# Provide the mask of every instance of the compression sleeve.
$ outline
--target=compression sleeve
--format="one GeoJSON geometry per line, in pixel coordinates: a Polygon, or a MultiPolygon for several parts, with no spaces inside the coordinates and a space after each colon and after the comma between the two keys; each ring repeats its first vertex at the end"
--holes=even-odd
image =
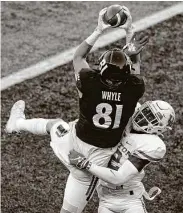
{"type": "Polygon", "coordinates": [[[126,160],[122,166],[120,167],[118,171],[112,169],[99,166],[98,166],[94,164],[91,165],[88,171],[102,180],[109,183],[116,185],[121,185],[123,184],[130,179],[135,175],[139,172],[138,171],[137,169],[130,161],[126,160]]]}

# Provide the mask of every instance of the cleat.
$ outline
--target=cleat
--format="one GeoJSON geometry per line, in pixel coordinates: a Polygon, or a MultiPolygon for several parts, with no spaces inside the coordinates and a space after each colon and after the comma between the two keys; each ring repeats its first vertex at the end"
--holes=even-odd
{"type": "Polygon", "coordinates": [[[25,102],[22,100],[20,100],[16,102],[11,109],[10,116],[6,126],[5,130],[7,133],[20,132],[20,131],[16,125],[17,121],[17,120],[21,119],[25,119],[24,108],[25,110],[25,102]]]}

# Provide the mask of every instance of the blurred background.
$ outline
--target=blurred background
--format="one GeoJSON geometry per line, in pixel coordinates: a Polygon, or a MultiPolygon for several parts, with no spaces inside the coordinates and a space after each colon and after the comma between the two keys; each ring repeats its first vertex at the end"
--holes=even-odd
{"type": "MultiPolygon", "coordinates": [[[[122,2],[112,1],[107,2],[103,1],[87,2],[89,1],[59,1],[48,2],[40,1],[18,1],[20,2],[12,1],[2,2],[1,3],[1,36],[2,42],[1,47],[2,77],[38,62],[50,56],[54,55],[67,49],[76,46],[94,30],[97,24],[98,13],[103,8],[115,4],[122,4],[122,2]]],[[[129,8],[133,16],[133,20],[135,21],[160,10],[177,3],[173,1],[151,2],[124,2],[124,5],[129,8]]]]}

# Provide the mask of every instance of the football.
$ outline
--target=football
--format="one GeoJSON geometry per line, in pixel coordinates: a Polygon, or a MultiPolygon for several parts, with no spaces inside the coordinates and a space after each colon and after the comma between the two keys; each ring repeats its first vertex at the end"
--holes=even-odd
{"type": "Polygon", "coordinates": [[[127,17],[122,6],[115,4],[117,5],[113,5],[109,6],[104,14],[103,19],[104,23],[109,24],[113,27],[114,27],[114,28],[122,25],[126,23],[127,17]]]}

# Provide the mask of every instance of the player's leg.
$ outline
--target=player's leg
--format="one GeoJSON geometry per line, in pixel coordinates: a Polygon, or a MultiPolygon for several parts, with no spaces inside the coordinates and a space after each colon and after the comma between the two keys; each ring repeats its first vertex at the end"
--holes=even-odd
{"type": "Polygon", "coordinates": [[[51,132],[50,133],[51,140],[50,145],[52,148],[55,154],[68,169],[73,168],[74,170],[74,167],[70,165],[70,162],[68,156],[70,152],[73,148],[73,142],[71,133],[70,129],[69,124],[68,124],[62,120],[55,120],[57,121],[52,121],[48,123],[47,127],[47,131],[51,132]]]}
{"type": "Polygon", "coordinates": [[[143,206],[135,206],[131,207],[127,210],[123,210],[119,211],[121,210],[117,211],[113,211],[107,208],[108,207],[99,206],[98,211],[98,213],[147,213],[147,211],[144,207],[143,209],[143,206]]]}
{"type": "Polygon", "coordinates": [[[139,205],[138,207],[134,208],[136,207],[133,207],[124,212],[125,213],[148,213],[146,209],[141,206],[141,208],[139,205]]]}
{"type": "Polygon", "coordinates": [[[22,131],[26,131],[31,133],[40,135],[44,135],[49,133],[50,125],[51,127],[52,123],[57,121],[59,119],[46,119],[40,118],[26,119],[25,116],[24,112],[25,108],[25,102],[22,100],[20,100],[16,102],[11,109],[10,116],[6,126],[5,131],[8,133],[18,132],[22,131]]]}
{"type": "Polygon", "coordinates": [[[107,208],[103,206],[100,206],[99,204],[98,213],[117,213],[113,211],[108,209],[109,208],[107,208]]]}
{"type": "MultiPolygon", "coordinates": [[[[71,213],[81,213],[85,207],[87,203],[92,197],[96,188],[98,182],[98,178],[90,175],[88,172],[76,169],[77,168],[73,168],[69,170],[71,171],[71,176],[68,180],[65,192],[64,201],[61,213],[65,213],[66,212],[71,213]],[[72,184],[68,183],[72,180],[72,184]],[[73,210],[74,208],[74,212],[70,211],[73,210]],[[74,196],[73,194],[74,191],[74,196]]],[[[90,156],[90,160],[94,162],[97,162],[98,165],[105,165],[106,167],[108,160],[109,162],[110,157],[113,153],[112,149],[107,150],[100,156],[101,152],[99,152],[92,146],[83,142],[81,143],[74,143],[74,148],[75,150],[80,152],[86,156],[90,156]],[[92,155],[90,154],[93,153],[92,155]]],[[[111,212],[109,211],[109,213],[113,213],[111,212]]],[[[78,140],[78,138],[75,139],[78,140]]],[[[72,132],[72,127],[71,130],[72,132]]]]}
{"type": "Polygon", "coordinates": [[[99,165],[103,164],[107,165],[107,163],[113,153],[112,149],[106,149],[104,153],[102,151],[102,157],[101,154],[102,149],[98,151],[99,150],[95,147],[85,143],[79,139],[76,135],[75,128],[75,122],[69,123],[70,129],[68,133],[63,130],[65,130],[64,123],[60,122],[56,122],[51,128],[50,134],[51,136],[51,145],[56,155],[69,169],[71,173],[68,179],[65,191],[63,206],[61,212],[62,213],[71,213],[69,212],[79,213],[83,210],[89,200],[92,196],[96,186],[98,179],[91,176],[88,172],[80,170],[76,168],[69,165],[69,160],[68,155],[71,149],[75,149],[76,151],[80,152],[86,156],[90,156],[91,160],[96,161],[99,165]]]}
{"type": "Polygon", "coordinates": [[[81,213],[85,207],[88,201],[87,198],[86,193],[88,189],[89,185],[87,180],[86,182],[80,181],[74,177],[73,178],[72,172],[71,172],[68,178],[67,183],[65,188],[65,192],[64,196],[63,203],[61,210],[61,213],[81,213]]]}
{"type": "MultiPolygon", "coordinates": [[[[72,128],[70,125],[70,130],[72,133],[73,138],[75,138],[74,145],[73,149],[74,148],[77,151],[83,154],[88,159],[92,162],[102,166],[107,166],[108,162],[109,161],[111,156],[115,151],[116,148],[104,149],[101,148],[101,149],[86,143],[80,140],[76,135],[75,131],[74,122],[72,128]]],[[[93,195],[96,188],[98,182],[98,178],[97,177],[90,176],[89,178],[88,173],[89,172],[84,172],[81,170],[75,169],[75,171],[72,170],[72,176],[82,184],[83,184],[85,192],[84,194],[83,192],[82,198],[85,202],[87,199],[87,201],[91,199],[93,195]]]]}
{"type": "Polygon", "coordinates": [[[51,137],[51,142],[50,144],[55,154],[70,171],[70,174],[66,184],[64,197],[63,202],[63,206],[61,210],[61,213],[79,213],[83,210],[92,194],[91,193],[87,193],[89,189],[94,187],[92,186],[96,184],[97,180],[93,179],[90,173],[80,170],[70,165],[69,159],[68,157],[70,150],[75,149],[77,149],[77,145],[75,143],[76,136],[77,135],[73,134],[74,129],[74,122],[69,123],[69,131],[67,131],[68,129],[68,125],[66,122],[62,121],[56,121],[51,127],[50,133],[51,137]]]}
{"type": "Polygon", "coordinates": [[[75,122],[68,123],[70,128],[68,133],[64,131],[65,127],[63,122],[56,122],[51,128],[50,134],[51,136],[51,144],[50,144],[53,149],[53,150],[56,155],[67,167],[70,171],[70,174],[66,185],[63,203],[63,206],[61,210],[61,213],[81,213],[85,207],[89,199],[92,197],[93,192],[92,188],[93,190],[98,180],[99,179],[93,178],[91,174],[85,171],[80,170],[72,166],[70,166],[69,161],[68,155],[71,149],[75,149],[78,150],[78,145],[76,142],[77,138],[75,134],[75,122]]]}
{"type": "Polygon", "coordinates": [[[138,199],[133,199],[129,200],[128,204],[127,202],[126,211],[125,209],[124,213],[148,213],[146,209],[145,204],[143,200],[143,198],[136,198],[138,199]]]}

